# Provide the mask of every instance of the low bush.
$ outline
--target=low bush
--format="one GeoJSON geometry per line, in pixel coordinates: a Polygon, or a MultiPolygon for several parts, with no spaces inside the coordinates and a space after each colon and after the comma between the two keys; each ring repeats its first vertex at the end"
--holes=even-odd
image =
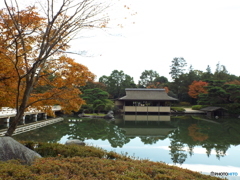
{"type": "Polygon", "coordinates": [[[95,180],[102,179],[106,180],[115,179],[123,180],[142,179],[146,180],[159,179],[173,180],[196,179],[216,180],[221,178],[212,177],[188,170],[158,162],[154,162],[147,160],[136,160],[125,155],[121,155],[111,151],[109,152],[99,148],[89,146],[69,145],[65,145],[53,143],[20,142],[43,156],[43,158],[37,158],[31,166],[22,164],[17,160],[11,160],[6,162],[0,161],[0,179],[7,180],[24,180],[28,179],[35,180],[77,180],[81,179],[88,180],[95,180]]]}
{"type": "Polygon", "coordinates": [[[38,153],[43,157],[65,157],[63,158],[72,157],[77,157],[75,156],[82,157],[93,157],[111,159],[117,159],[128,160],[131,158],[126,155],[121,155],[115,152],[111,151],[109,152],[97,147],[89,146],[81,146],[73,144],[71,145],[66,145],[55,143],[50,143],[26,141],[21,141],[21,143],[30,149],[33,150],[38,153]]]}
{"type": "Polygon", "coordinates": [[[184,112],[186,110],[184,108],[180,107],[171,107],[171,111],[172,110],[176,112],[184,112]]]}
{"type": "Polygon", "coordinates": [[[133,160],[129,159],[128,161],[120,160],[112,160],[103,158],[89,157],[81,158],[83,157],[73,157],[69,158],[55,157],[49,157],[47,158],[40,158],[35,161],[31,166],[23,165],[16,161],[0,162],[0,179],[13,179],[24,180],[28,179],[35,180],[77,180],[81,179],[88,180],[92,180],[105,179],[103,180],[118,179],[126,180],[139,179],[150,180],[155,179],[178,180],[189,179],[216,180],[221,178],[212,177],[188,170],[158,162],[153,162],[146,160],[133,160]]]}
{"type": "Polygon", "coordinates": [[[191,107],[193,108],[191,109],[195,110],[199,110],[208,106],[209,105],[195,105],[191,107]]]}

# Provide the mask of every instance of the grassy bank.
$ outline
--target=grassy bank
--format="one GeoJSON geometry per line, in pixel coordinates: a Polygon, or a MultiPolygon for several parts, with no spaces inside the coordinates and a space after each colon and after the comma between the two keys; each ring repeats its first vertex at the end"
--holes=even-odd
{"type": "Polygon", "coordinates": [[[66,145],[46,143],[20,142],[26,146],[42,155],[43,157],[36,160],[31,166],[23,165],[18,161],[14,160],[6,162],[0,162],[0,179],[16,179],[23,180],[30,179],[49,180],[56,179],[61,180],[70,179],[75,180],[82,179],[86,180],[101,179],[107,180],[108,179],[123,179],[121,180],[142,179],[146,180],[155,179],[177,180],[198,179],[207,179],[209,180],[220,179],[188,170],[162,163],[145,160],[139,160],[125,155],[121,155],[114,152],[108,152],[100,148],[88,146],[66,145]]]}

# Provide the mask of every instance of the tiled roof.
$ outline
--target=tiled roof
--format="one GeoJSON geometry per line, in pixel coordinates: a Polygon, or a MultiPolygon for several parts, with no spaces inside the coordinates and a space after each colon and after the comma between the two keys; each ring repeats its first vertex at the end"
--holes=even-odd
{"type": "Polygon", "coordinates": [[[221,107],[218,107],[210,106],[205,108],[199,109],[202,111],[212,111],[221,110],[219,109],[227,110],[221,107]]]}
{"type": "Polygon", "coordinates": [[[125,89],[126,93],[126,96],[120,98],[117,100],[166,100],[175,101],[178,100],[167,95],[165,89],[155,89],[137,88],[127,88],[125,89]]]}

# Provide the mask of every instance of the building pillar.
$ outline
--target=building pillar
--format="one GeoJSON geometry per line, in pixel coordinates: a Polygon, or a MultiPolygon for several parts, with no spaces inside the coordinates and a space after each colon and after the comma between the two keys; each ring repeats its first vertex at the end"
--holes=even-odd
{"type": "Polygon", "coordinates": [[[36,122],[37,122],[37,114],[33,114],[33,121],[36,122]]]}
{"type": "Polygon", "coordinates": [[[43,119],[46,120],[47,120],[47,113],[43,113],[43,119]]]}
{"type": "Polygon", "coordinates": [[[4,119],[4,127],[9,128],[10,121],[10,117],[8,117],[4,119]]]}
{"type": "Polygon", "coordinates": [[[25,115],[24,115],[21,120],[20,123],[21,125],[25,125],[25,115]]]}

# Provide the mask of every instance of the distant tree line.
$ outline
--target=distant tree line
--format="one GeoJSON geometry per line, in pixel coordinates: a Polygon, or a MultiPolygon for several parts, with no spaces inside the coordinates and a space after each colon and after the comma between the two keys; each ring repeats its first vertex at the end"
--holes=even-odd
{"type": "Polygon", "coordinates": [[[209,105],[215,105],[224,106],[229,108],[234,107],[240,107],[240,86],[240,77],[229,73],[227,70],[226,66],[220,64],[220,62],[217,63],[215,71],[213,73],[209,65],[206,66],[206,71],[195,70],[191,64],[187,70],[187,63],[185,59],[180,57],[173,58],[169,73],[171,75],[172,81],[170,82],[167,77],[160,75],[157,71],[151,70],[147,70],[143,71],[139,78],[137,85],[134,81],[132,77],[126,74],[121,70],[113,70],[109,76],[105,75],[99,78],[98,84],[101,84],[101,89],[109,94],[108,98],[112,99],[116,99],[121,97],[125,95],[125,88],[165,88],[169,96],[176,98],[181,102],[184,102],[190,105],[202,104],[209,105]]]}

